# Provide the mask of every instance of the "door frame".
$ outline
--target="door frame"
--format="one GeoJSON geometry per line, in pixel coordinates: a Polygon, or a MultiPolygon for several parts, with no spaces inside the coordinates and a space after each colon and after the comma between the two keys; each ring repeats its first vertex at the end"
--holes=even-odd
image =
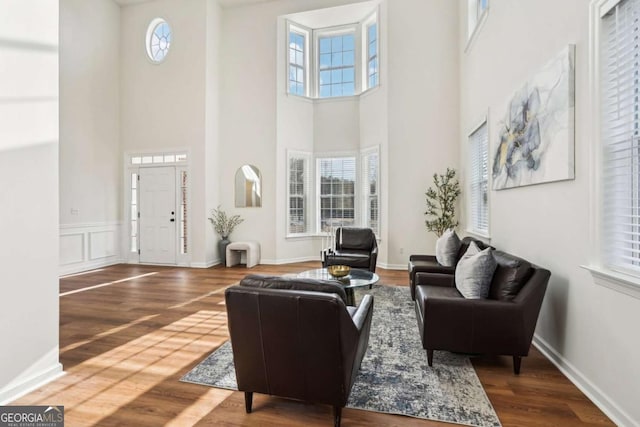
{"type": "MultiPolygon", "coordinates": [[[[132,231],[134,223],[132,216],[132,174],[138,175],[140,169],[166,166],[175,167],[175,181],[176,231],[175,236],[176,266],[189,266],[191,262],[192,243],[191,232],[191,221],[190,212],[192,212],[191,193],[191,182],[192,176],[190,164],[190,152],[188,148],[170,150],[125,152],[123,188],[123,212],[124,224],[122,231],[121,248],[124,262],[132,264],[140,264],[139,247],[139,221],[135,220],[136,236],[134,239],[132,231]],[[181,248],[180,219],[180,211],[182,204],[182,187],[181,178],[184,171],[187,177],[186,194],[186,247],[186,252],[181,248]],[[131,242],[136,239],[136,247],[134,251],[131,242]]],[[[139,184],[136,184],[136,202],[139,207],[139,184]]]]}

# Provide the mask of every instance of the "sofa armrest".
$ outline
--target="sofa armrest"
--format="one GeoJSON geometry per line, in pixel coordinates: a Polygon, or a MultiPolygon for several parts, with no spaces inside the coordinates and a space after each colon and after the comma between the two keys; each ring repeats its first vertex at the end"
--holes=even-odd
{"type": "Polygon", "coordinates": [[[439,273],[417,272],[415,278],[415,282],[416,286],[424,285],[428,286],[455,287],[455,276],[450,274],[443,273],[439,273]]]}
{"type": "Polygon", "coordinates": [[[363,298],[356,310],[352,315],[352,319],[355,325],[360,333],[367,322],[367,318],[371,318],[373,311],[373,305],[374,299],[372,295],[367,294],[363,298]]]}
{"type": "Polygon", "coordinates": [[[409,261],[422,261],[437,262],[436,259],[435,255],[431,255],[413,254],[415,255],[410,255],[409,261]]]}

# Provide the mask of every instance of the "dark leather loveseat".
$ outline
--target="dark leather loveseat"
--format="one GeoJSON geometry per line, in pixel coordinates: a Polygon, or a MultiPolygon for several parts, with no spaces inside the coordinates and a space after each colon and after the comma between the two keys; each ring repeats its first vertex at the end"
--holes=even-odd
{"type": "Polygon", "coordinates": [[[340,284],[330,281],[250,275],[241,280],[240,285],[228,288],[225,293],[228,316],[228,323],[233,352],[238,389],[244,392],[247,413],[251,413],[252,397],[255,392],[334,406],[334,426],[340,426],[341,412],[347,401],[357,373],[367,348],[373,309],[373,296],[366,294],[358,307],[346,307],[344,300],[346,296],[340,284]]]}
{"type": "Polygon", "coordinates": [[[415,291],[416,283],[415,278],[417,273],[424,272],[436,274],[453,275],[455,271],[455,267],[464,254],[467,250],[471,242],[475,242],[479,249],[482,250],[488,246],[482,241],[469,236],[467,236],[461,240],[461,244],[456,257],[456,264],[450,267],[442,265],[438,263],[435,255],[411,255],[409,260],[408,267],[410,282],[411,299],[415,300],[415,291]]]}
{"type": "Polygon", "coordinates": [[[376,268],[378,249],[376,237],[372,229],[365,228],[340,227],[336,229],[335,246],[336,247],[322,253],[323,267],[331,265],[347,265],[353,268],[365,269],[374,272],[376,268]]]}
{"type": "Polygon", "coordinates": [[[489,299],[465,299],[455,288],[455,274],[420,272],[415,274],[415,309],[422,343],[427,352],[428,364],[432,367],[434,350],[443,350],[455,352],[478,354],[505,355],[513,355],[514,373],[520,374],[521,357],[528,355],[538,316],[550,276],[550,272],[525,260],[494,249],[493,254],[497,264],[490,287],[489,299]]]}

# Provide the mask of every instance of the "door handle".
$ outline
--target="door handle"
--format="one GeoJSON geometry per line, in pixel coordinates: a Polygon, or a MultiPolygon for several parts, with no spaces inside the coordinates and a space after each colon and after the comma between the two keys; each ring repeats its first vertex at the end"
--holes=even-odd
{"type": "Polygon", "coordinates": [[[175,222],[175,220],[176,219],[172,218],[171,217],[170,222],[175,222]]]}

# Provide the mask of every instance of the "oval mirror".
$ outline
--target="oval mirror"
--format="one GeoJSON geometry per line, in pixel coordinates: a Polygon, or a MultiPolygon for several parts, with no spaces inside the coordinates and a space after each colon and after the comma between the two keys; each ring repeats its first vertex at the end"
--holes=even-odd
{"type": "Polygon", "coordinates": [[[261,175],[259,169],[252,165],[244,165],[238,169],[235,176],[235,207],[261,207],[261,175]]]}

